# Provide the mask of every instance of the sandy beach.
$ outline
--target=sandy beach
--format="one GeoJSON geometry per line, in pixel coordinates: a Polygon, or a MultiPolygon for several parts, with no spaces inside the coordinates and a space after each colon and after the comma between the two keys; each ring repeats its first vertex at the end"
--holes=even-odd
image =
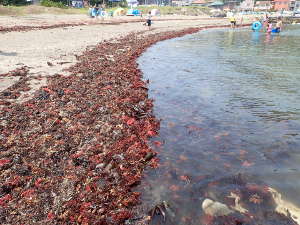
{"type": "MultiPolygon", "coordinates": [[[[22,64],[32,68],[31,73],[53,74],[59,72],[68,65],[63,64],[63,66],[57,63],[65,62],[72,63],[76,61],[75,55],[79,54],[89,46],[93,45],[112,38],[119,38],[131,32],[137,32],[147,30],[145,26],[143,26],[144,20],[139,18],[129,17],[122,17],[111,19],[91,19],[84,15],[47,15],[41,16],[17,18],[5,17],[0,18],[0,27],[27,26],[27,27],[38,26],[74,24],[82,23],[87,25],[75,26],[68,26],[60,28],[40,30],[33,30],[25,32],[16,32],[2,33],[0,37],[1,44],[0,55],[0,74],[5,73],[16,68],[22,64]],[[54,64],[50,69],[46,62],[50,62],[54,64]]],[[[212,19],[205,17],[179,16],[161,16],[154,19],[153,30],[145,32],[148,34],[173,30],[175,31],[190,27],[199,27],[211,25],[223,25],[228,24],[227,19],[212,19]]]]}
{"type": "MultiPolygon", "coordinates": [[[[29,67],[30,76],[38,76],[46,77],[58,73],[62,73],[63,70],[76,62],[76,57],[88,47],[109,39],[119,38],[132,32],[146,31],[145,34],[150,34],[167,31],[175,31],[190,27],[199,27],[213,25],[224,25],[229,23],[226,19],[210,19],[206,17],[178,16],[165,16],[154,18],[153,29],[149,32],[142,22],[118,23],[120,22],[141,20],[133,17],[121,17],[103,21],[89,18],[84,15],[38,15],[18,18],[8,17],[0,17],[0,27],[27,26],[40,26],[60,24],[81,23],[86,23],[86,25],[76,26],[68,26],[59,28],[38,30],[33,30],[21,32],[13,32],[1,33],[0,38],[1,45],[0,54],[0,75],[20,67],[25,66],[29,67]]],[[[2,78],[1,83],[0,90],[4,90],[18,79],[2,78]]],[[[41,79],[38,81],[32,81],[30,84],[34,90],[45,84],[45,80],[41,79]]]]}

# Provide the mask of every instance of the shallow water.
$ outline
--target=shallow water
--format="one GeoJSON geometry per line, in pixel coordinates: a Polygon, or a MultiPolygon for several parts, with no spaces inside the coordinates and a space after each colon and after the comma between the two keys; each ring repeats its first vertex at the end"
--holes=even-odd
{"type": "MultiPolygon", "coordinates": [[[[233,30],[223,29],[202,31],[196,34],[161,42],[151,47],[140,57],[138,62],[145,78],[150,80],[149,91],[150,98],[154,99],[154,113],[161,122],[159,134],[153,141],[154,148],[159,152],[160,169],[147,171],[145,180],[140,188],[147,210],[163,201],[167,201],[170,206],[167,216],[166,224],[203,224],[203,213],[200,205],[206,197],[223,202],[224,198],[233,190],[238,190],[242,185],[236,180],[243,180],[243,183],[265,185],[275,188],[288,200],[300,207],[300,89],[300,26],[295,25],[288,28],[279,35],[268,35],[247,30],[233,30]]],[[[255,202],[260,211],[269,211],[268,206],[255,202]]],[[[158,215],[151,224],[163,224],[163,218],[158,215]]]]}
{"type": "Polygon", "coordinates": [[[15,56],[18,54],[15,52],[4,52],[0,51],[0,57],[1,55],[4,56],[15,56]]]}

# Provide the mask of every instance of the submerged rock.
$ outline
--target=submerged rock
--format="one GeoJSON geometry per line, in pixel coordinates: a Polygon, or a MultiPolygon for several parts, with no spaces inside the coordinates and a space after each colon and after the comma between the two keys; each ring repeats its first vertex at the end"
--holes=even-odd
{"type": "Polygon", "coordinates": [[[205,213],[206,214],[212,216],[224,216],[229,215],[229,214],[234,212],[233,210],[229,209],[230,208],[226,205],[222,203],[215,201],[212,200],[207,198],[207,199],[204,200],[202,204],[202,208],[205,213]]]}

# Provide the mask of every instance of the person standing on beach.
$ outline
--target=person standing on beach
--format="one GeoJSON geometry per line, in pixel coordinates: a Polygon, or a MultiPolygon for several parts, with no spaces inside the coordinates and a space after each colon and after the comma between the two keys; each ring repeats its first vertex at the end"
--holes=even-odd
{"type": "Polygon", "coordinates": [[[243,15],[241,15],[240,20],[240,26],[243,26],[243,15]]]}
{"type": "Polygon", "coordinates": [[[282,21],[281,17],[279,17],[276,24],[275,29],[276,33],[277,33],[281,32],[283,24],[282,21]]]}
{"type": "Polygon", "coordinates": [[[269,21],[268,21],[266,26],[266,30],[269,35],[272,31],[272,23],[269,21]]]}
{"type": "Polygon", "coordinates": [[[100,13],[101,19],[104,20],[104,16],[105,14],[104,15],[106,6],[104,2],[104,0],[102,5],[101,3],[100,13]]]}
{"type": "Polygon", "coordinates": [[[230,20],[231,28],[235,28],[236,26],[236,20],[234,16],[233,15],[228,19],[230,20]]]}
{"type": "Polygon", "coordinates": [[[152,19],[151,12],[150,10],[147,16],[146,25],[147,25],[149,30],[151,29],[152,19]]]}
{"type": "Polygon", "coordinates": [[[100,2],[97,1],[94,6],[94,12],[96,19],[101,13],[100,6],[100,2]]]}
{"type": "Polygon", "coordinates": [[[267,14],[265,14],[265,16],[263,20],[263,25],[266,29],[267,31],[269,23],[269,19],[267,14]]]}

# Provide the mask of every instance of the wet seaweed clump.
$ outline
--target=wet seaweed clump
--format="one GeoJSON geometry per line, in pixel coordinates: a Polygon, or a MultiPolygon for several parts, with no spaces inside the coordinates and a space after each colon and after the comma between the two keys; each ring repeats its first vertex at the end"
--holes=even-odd
{"type": "Polygon", "coordinates": [[[79,26],[86,25],[86,23],[62,23],[58,24],[49,25],[33,26],[16,26],[6,27],[0,26],[0,33],[13,32],[21,32],[33,30],[53,29],[56,28],[72,26],[79,26]]]}
{"type": "Polygon", "coordinates": [[[5,105],[10,105],[12,101],[20,97],[22,92],[29,91],[30,89],[28,81],[29,81],[28,75],[29,69],[28,67],[24,66],[25,67],[18,68],[9,72],[5,74],[0,74],[0,78],[3,77],[19,77],[19,79],[17,82],[0,93],[0,106],[5,105]]]}

